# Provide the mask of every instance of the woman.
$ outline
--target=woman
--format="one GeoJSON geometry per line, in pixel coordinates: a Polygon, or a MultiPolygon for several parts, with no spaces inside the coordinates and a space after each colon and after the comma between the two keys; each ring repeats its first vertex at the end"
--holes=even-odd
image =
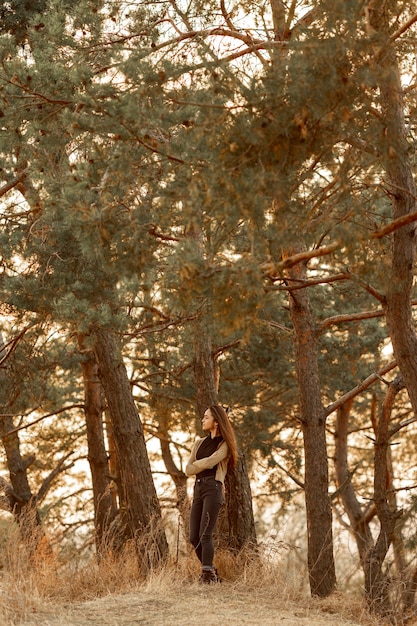
{"type": "Polygon", "coordinates": [[[223,499],[224,482],[228,467],[235,467],[237,462],[237,450],[235,436],[226,412],[221,406],[213,405],[206,410],[202,419],[202,427],[207,436],[201,439],[197,439],[193,446],[185,472],[187,476],[196,475],[193,500],[190,516],[190,540],[202,565],[201,582],[208,583],[219,581],[216,569],[213,564],[214,551],[213,534],[223,499]]]}

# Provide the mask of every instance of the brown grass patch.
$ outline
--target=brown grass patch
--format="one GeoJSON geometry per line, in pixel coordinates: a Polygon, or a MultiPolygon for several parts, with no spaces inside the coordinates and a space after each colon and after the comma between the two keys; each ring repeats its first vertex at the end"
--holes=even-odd
{"type": "Polygon", "coordinates": [[[287,626],[382,626],[380,622],[371,617],[360,599],[342,594],[334,594],[325,600],[313,600],[300,590],[304,587],[295,576],[289,577],[286,558],[279,560],[279,549],[275,555],[258,555],[248,552],[235,556],[225,551],[216,553],[216,563],[223,582],[216,585],[202,585],[198,583],[200,568],[194,555],[182,556],[178,562],[168,562],[164,567],[153,569],[145,578],[139,574],[135,549],[130,545],[118,556],[111,553],[98,564],[94,558],[88,565],[81,566],[73,561],[66,564],[50,558],[34,566],[26,556],[16,537],[11,536],[7,544],[7,554],[3,556],[4,567],[0,581],[0,623],[4,626],[77,626],[130,626],[134,624],[161,626],[184,626],[196,622],[201,626],[235,625],[262,626],[281,623],[287,626]]]}

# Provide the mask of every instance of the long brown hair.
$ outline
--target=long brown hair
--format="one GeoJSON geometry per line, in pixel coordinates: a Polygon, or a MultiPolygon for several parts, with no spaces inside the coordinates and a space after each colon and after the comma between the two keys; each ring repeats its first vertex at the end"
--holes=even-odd
{"type": "Polygon", "coordinates": [[[236,467],[238,456],[236,440],[234,432],[225,409],[219,405],[210,405],[208,408],[218,425],[219,434],[222,436],[228,447],[229,455],[229,467],[236,467]]]}

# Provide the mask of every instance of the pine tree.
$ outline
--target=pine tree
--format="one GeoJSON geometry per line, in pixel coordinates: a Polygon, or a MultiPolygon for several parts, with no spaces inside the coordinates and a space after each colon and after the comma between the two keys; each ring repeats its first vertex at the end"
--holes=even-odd
{"type": "MultiPolygon", "coordinates": [[[[106,26],[117,14],[107,16],[110,21],[81,5],[56,7],[38,24],[38,15],[31,15],[26,26],[25,54],[19,57],[12,40],[4,53],[7,60],[4,77],[8,85],[7,103],[28,95],[28,105],[22,109],[7,107],[8,122],[16,129],[11,155],[17,160],[19,182],[16,187],[26,202],[12,243],[14,255],[19,255],[23,263],[29,259],[37,260],[14,275],[9,272],[3,280],[7,300],[17,306],[41,312],[61,325],[91,338],[88,347],[95,350],[113,426],[129,523],[134,537],[151,532],[151,542],[155,540],[155,555],[148,554],[150,562],[166,556],[167,546],[161,528],[152,534],[160,515],[139,417],[132,398],[126,371],[118,368],[116,378],[111,359],[122,359],[113,331],[124,328],[126,297],[135,289],[148,259],[152,258],[153,246],[141,240],[141,227],[149,218],[146,198],[140,203],[141,192],[137,182],[137,170],[145,166],[149,154],[150,179],[158,170],[158,164],[152,161],[153,150],[145,149],[131,126],[129,109],[137,94],[127,92],[125,100],[114,108],[115,90],[105,81],[94,81],[105,65],[120,55],[119,45],[106,52],[106,26]],[[113,278],[113,263],[117,257],[123,265],[122,276],[126,278],[121,290],[113,278]],[[129,151],[133,170],[126,172],[122,157],[123,151],[129,151]],[[135,432],[135,437],[127,449],[125,432],[135,432]],[[120,414],[120,402],[123,393],[124,388],[126,415],[120,414]],[[141,468],[131,481],[129,465],[141,468]],[[137,149],[130,152],[131,138],[137,149]],[[101,53],[94,52],[96,46],[101,46],[101,53]],[[25,173],[19,172],[20,162],[25,173]]],[[[139,11],[130,27],[135,28],[147,16],[139,11]]]]}

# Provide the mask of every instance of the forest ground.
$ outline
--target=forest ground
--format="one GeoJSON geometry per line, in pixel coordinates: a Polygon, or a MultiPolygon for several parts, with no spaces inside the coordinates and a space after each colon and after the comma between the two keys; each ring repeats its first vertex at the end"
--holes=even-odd
{"type": "Polygon", "coordinates": [[[34,570],[19,566],[9,570],[5,568],[0,575],[0,626],[186,626],[190,625],[205,626],[270,626],[383,626],[383,622],[370,615],[362,599],[351,594],[336,593],[326,599],[312,599],[289,574],[285,565],[255,562],[236,567],[224,560],[219,565],[219,573],[230,572],[228,579],[213,585],[201,585],[198,581],[199,572],[194,559],[187,558],[180,564],[167,565],[161,571],[151,573],[146,579],[138,580],[134,558],[98,565],[94,563],[87,564],[70,575],[48,563],[34,570]]]}
{"type": "Polygon", "coordinates": [[[237,626],[243,624],[254,626],[276,625],[283,626],[359,626],[371,624],[370,618],[364,615],[360,621],[354,621],[337,612],[340,608],[308,603],[304,604],[287,603],[284,607],[282,600],[267,593],[239,590],[227,585],[207,588],[195,585],[179,589],[158,589],[140,590],[121,595],[112,595],[84,602],[58,606],[56,602],[45,605],[25,617],[23,621],[8,621],[10,625],[24,624],[29,626],[101,626],[105,624],[112,626],[132,626],[136,625],[163,626],[186,626],[194,624],[201,626],[211,626],[224,625],[237,626]]]}

